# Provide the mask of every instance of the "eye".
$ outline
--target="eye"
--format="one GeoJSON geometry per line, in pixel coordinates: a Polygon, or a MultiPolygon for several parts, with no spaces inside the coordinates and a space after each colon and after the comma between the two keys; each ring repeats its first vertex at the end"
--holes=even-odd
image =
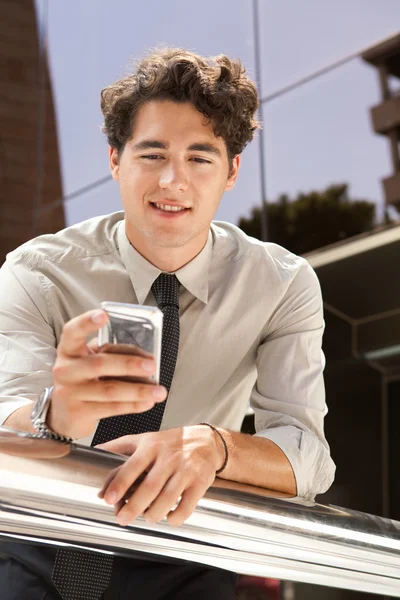
{"type": "Polygon", "coordinates": [[[160,155],[153,154],[151,155],[144,155],[139,158],[145,159],[152,160],[162,159],[163,157],[160,155]]]}
{"type": "Polygon", "coordinates": [[[200,164],[211,164],[211,161],[201,158],[197,157],[193,157],[191,160],[200,164]]]}

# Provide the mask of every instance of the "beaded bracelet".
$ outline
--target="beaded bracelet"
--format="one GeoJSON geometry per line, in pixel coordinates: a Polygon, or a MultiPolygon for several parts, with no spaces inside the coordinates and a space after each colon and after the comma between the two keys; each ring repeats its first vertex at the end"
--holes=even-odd
{"type": "Polygon", "coordinates": [[[226,468],[228,460],[229,453],[228,452],[228,448],[225,440],[223,436],[214,425],[211,424],[206,422],[201,422],[203,423],[199,423],[199,425],[206,425],[212,429],[220,438],[224,446],[225,454],[225,458],[222,467],[216,471],[217,476],[219,474],[226,468]]]}

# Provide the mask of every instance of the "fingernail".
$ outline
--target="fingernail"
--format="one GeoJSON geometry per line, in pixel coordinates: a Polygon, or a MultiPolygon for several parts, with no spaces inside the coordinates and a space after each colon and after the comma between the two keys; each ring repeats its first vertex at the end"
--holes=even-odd
{"type": "Polygon", "coordinates": [[[92,315],[91,319],[94,323],[98,324],[104,321],[104,316],[105,314],[103,310],[98,310],[92,315]]]}
{"type": "Polygon", "coordinates": [[[160,386],[161,387],[155,387],[153,391],[153,396],[159,399],[164,400],[166,397],[166,390],[164,387],[160,386]]]}
{"type": "Polygon", "coordinates": [[[107,503],[111,504],[115,504],[115,503],[117,500],[117,493],[113,492],[111,492],[107,494],[105,498],[107,503]]]}
{"type": "Polygon", "coordinates": [[[155,365],[154,361],[150,360],[143,360],[141,364],[143,370],[147,372],[152,373],[155,371],[155,365]]]}

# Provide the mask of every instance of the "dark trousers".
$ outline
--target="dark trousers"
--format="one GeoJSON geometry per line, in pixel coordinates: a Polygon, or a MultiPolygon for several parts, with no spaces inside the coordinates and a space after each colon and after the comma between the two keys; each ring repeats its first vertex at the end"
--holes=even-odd
{"type": "MultiPolygon", "coordinates": [[[[139,560],[119,557],[115,559],[112,579],[109,587],[103,595],[102,600],[205,600],[234,600],[237,576],[231,572],[188,563],[159,563],[148,560],[139,560]]],[[[60,600],[60,596],[50,581],[55,552],[52,548],[21,544],[0,544],[0,600],[60,600]]]]}

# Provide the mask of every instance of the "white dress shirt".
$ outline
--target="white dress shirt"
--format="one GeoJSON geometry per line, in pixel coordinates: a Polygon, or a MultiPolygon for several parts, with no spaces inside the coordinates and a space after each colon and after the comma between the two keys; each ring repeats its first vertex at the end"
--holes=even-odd
{"type": "MultiPolygon", "coordinates": [[[[255,414],[256,435],[270,439],[282,449],[293,467],[299,496],[310,498],[327,490],[333,480],[335,469],[324,434],[323,421],[327,411],[323,380],[324,359],[321,344],[324,326],[321,294],[317,278],[307,261],[272,243],[263,243],[246,235],[238,228],[228,223],[212,222],[206,246],[193,260],[175,273],[181,284],[180,299],[180,342],[176,368],[161,426],[165,429],[207,421],[224,428],[239,431],[250,402],[255,414]]],[[[0,271],[0,424],[19,407],[36,399],[43,388],[52,384],[52,370],[63,325],[69,320],[85,311],[98,307],[103,300],[155,305],[150,286],[161,272],[131,246],[125,232],[124,213],[119,213],[94,218],[51,235],[41,236],[28,242],[9,254],[0,271]]],[[[78,442],[90,445],[93,434],[78,442]]]]}

